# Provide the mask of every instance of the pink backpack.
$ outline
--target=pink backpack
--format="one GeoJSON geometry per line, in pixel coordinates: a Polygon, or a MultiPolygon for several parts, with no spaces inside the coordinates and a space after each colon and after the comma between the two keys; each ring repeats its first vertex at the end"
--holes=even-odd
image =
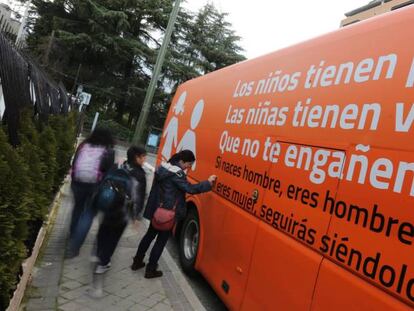
{"type": "Polygon", "coordinates": [[[100,171],[101,161],[103,156],[106,151],[106,148],[102,146],[96,146],[88,144],[84,144],[78,152],[76,160],[73,166],[73,177],[75,181],[83,182],[88,183],[95,183],[99,182],[102,178],[102,172],[100,171]]]}

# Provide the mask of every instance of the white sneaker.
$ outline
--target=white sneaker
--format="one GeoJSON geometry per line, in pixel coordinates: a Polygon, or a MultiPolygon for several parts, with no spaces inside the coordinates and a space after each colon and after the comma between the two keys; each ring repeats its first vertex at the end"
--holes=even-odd
{"type": "Polygon", "coordinates": [[[102,298],[104,295],[103,289],[102,288],[94,289],[96,288],[91,288],[87,290],[87,293],[90,297],[95,298],[102,298]]]}
{"type": "Polygon", "coordinates": [[[95,269],[94,273],[97,274],[102,274],[108,271],[111,267],[111,262],[110,262],[106,265],[100,265],[98,264],[95,269]]]}

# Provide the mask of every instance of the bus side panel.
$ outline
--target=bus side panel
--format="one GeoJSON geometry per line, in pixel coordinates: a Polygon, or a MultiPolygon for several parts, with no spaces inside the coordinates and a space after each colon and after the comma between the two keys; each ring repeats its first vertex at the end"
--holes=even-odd
{"type": "Polygon", "coordinates": [[[212,193],[203,194],[199,205],[197,205],[200,223],[200,241],[195,268],[204,275],[216,292],[220,292],[220,271],[223,269],[220,260],[220,251],[218,243],[221,238],[221,234],[226,213],[226,205],[228,202],[218,197],[212,193]]]}
{"type": "Polygon", "coordinates": [[[317,253],[312,250],[293,240],[285,234],[275,230],[266,224],[262,223],[259,226],[250,273],[249,280],[245,296],[241,310],[249,311],[282,310],[309,310],[318,268],[322,257],[317,253]]]}
{"type": "MultiPolygon", "coordinates": [[[[326,193],[323,202],[323,209],[333,216],[328,234],[321,238],[318,246],[320,251],[331,260],[338,264],[337,269],[341,266],[349,270],[393,295],[414,306],[414,272],[411,265],[414,261],[413,245],[414,241],[414,215],[411,209],[414,205],[414,184],[413,175],[414,163],[407,166],[413,159],[413,152],[387,150],[380,148],[372,148],[357,152],[353,146],[349,151],[339,189],[336,196],[326,193]],[[366,190],[366,183],[384,188],[366,190]],[[378,168],[365,169],[367,165],[378,168]]],[[[322,289],[329,289],[322,280],[318,280],[322,289]]]]}
{"type": "MultiPolygon", "coordinates": [[[[223,221],[225,217],[225,208],[218,201],[216,196],[211,192],[198,195],[192,195],[187,198],[187,203],[196,208],[198,214],[200,227],[199,246],[195,266],[196,270],[207,275],[208,275],[213,271],[217,271],[220,267],[219,263],[216,259],[219,255],[219,250],[217,242],[220,238],[223,225],[223,221]]],[[[191,183],[195,183],[197,182],[189,178],[191,183]]]]}
{"type": "Polygon", "coordinates": [[[368,283],[346,270],[340,267],[331,261],[324,259],[320,271],[313,301],[312,310],[317,311],[331,311],[329,310],[348,311],[372,310],[379,311],[391,311],[389,310],[400,311],[411,310],[413,309],[389,295],[384,295],[384,292],[378,288],[368,283]]]}
{"type": "MultiPolygon", "coordinates": [[[[188,173],[194,181],[206,178],[215,173],[218,177],[211,193],[202,194],[202,204],[199,208],[201,231],[201,242],[196,266],[206,277],[229,308],[239,310],[247,282],[257,227],[259,220],[255,215],[264,197],[260,196],[258,201],[253,201],[252,196],[257,186],[249,182],[248,168],[253,168],[257,166],[257,159],[247,156],[244,161],[240,161],[240,155],[224,153],[218,146],[213,146],[206,143],[199,143],[197,153],[202,154],[196,164],[196,171],[188,173]]],[[[223,131],[218,131],[213,128],[208,131],[201,127],[197,138],[201,142],[209,142],[213,137],[219,141],[223,131]]],[[[257,152],[253,143],[243,145],[240,141],[239,149],[247,153],[257,152]]],[[[265,140],[261,132],[248,135],[255,141],[265,140]]],[[[243,137],[249,134],[239,131],[233,133],[234,137],[243,137]]],[[[260,168],[264,171],[268,170],[270,163],[260,168]]],[[[228,142],[226,146],[230,144],[230,138],[226,138],[228,142]]],[[[206,112],[208,107],[206,103],[206,112]]]]}
{"type": "MultiPolygon", "coordinates": [[[[320,203],[321,194],[328,190],[335,195],[339,182],[336,178],[327,178],[325,183],[317,185],[310,182],[308,177],[312,166],[308,162],[321,147],[289,142],[282,142],[278,140],[281,146],[281,158],[285,158],[288,152],[298,154],[297,161],[292,161],[291,167],[285,167],[278,162],[274,163],[268,173],[269,180],[274,179],[280,183],[280,188],[273,187],[265,192],[263,203],[257,214],[261,221],[253,256],[252,266],[243,305],[243,310],[272,310],[276,307],[282,310],[305,310],[310,308],[311,300],[317,277],[319,267],[323,257],[315,248],[319,237],[327,233],[331,216],[316,208],[320,203]],[[299,172],[298,167],[302,168],[299,172]]],[[[345,154],[344,150],[323,148],[344,158],[345,154]]],[[[332,159],[319,166],[322,169],[332,164],[332,159]]],[[[338,170],[342,169],[338,165],[338,170]]]]}
{"type": "Polygon", "coordinates": [[[220,270],[210,271],[215,274],[219,281],[217,293],[231,310],[239,310],[247,282],[250,270],[251,258],[254,251],[254,246],[257,230],[258,220],[245,212],[233,204],[226,205],[226,213],[220,239],[217,243],[219,244],[219,257],[215,259],[220,262],[220,270]]]}
{"type": "MultiPolygon", "coordinates": [[[[194,195],[194,200],[199,201],[196,205],[199,217],[200,225],[200,234],[199,245],[195,268],[205,275],[211,285],[217,292],[220,291],[220,281],[218,272],[223,270],[220,259],[219,241],[221,240],[223,225],[226,214],[226,205],[231,204],[226,200],[211,192],[194,195]]],[[[212,174],[216,174],[220,183],[223,178],[219,169],[215,168],[216,164],[216,158],[219,153],[218,148],[209,144],[208,140],[219,140],[220,136],[220,131],[213,129],[207,129],[207,124],[209,119],[201,118],[197,130],[195,156],[196,154],[196,166],[194,171],[191,169],[187,172],[190,183],[196,183],[205,180],[212,174]]],[[[185,108],[188,114],[185,112],[181,117],[180,122],[187,124],[191,123],[191,113],[193,110],[192,104],[198,101],[191,96],[196,92],[191,87],[187,91],[186,105],[185,108]]],[[[210,103],[206,100],[203,114],[207,113],[211,107],[210,103]]],[[[185,130],[179,128],[179,134],[184,135],[185,130]]]]}
{"type": "MultiPolygon", "coordinates": [[[[310,183],[310,170],[287,168],[290,160],[281,155],[279,164],[287,169],[280,174],[283,185],[283,197],[288,204],[273,204],[273,198],[266,205],[276,207],[268,216],[260,217],[260,204],[255,216],[263,219],[259,227],[268,226],[258,232],[257,245],[235,242],[237,230],[243,230],[242,225],[253,210],[235,211],[233,203],[220,204],[230,200],[222,185],[246,194],[259,187],[217,163],[219,158],[231,164],[264,170],[269,160],[264,159],[262,150],[254,158],[241,152],[244,139],[259,139],[263,146],[266,138],[276,136],[316,145],[315,140],[321,141],[320,145],[333,148],[332,144],[361,144],[360,151],[369,148],[382,148],[378,156],[391,157],[393,163],[398,163],[399,156],[407,164],[413,163],[413,155],[404,153],[414,150],[412,115],[413,91],[413,43],[414,6],[385,15],[256,59],[238,64],[185,83],[177,92],[178,97],[187,92],[184,113],[170,112],[166,125],[173,119],[180,124],[175,138],[178,142],[195,137],[196,144],[197,169],[188,173],[197,181],[204,180],[213,172],[219,176],[214,195],[221,195],[216,204],[202,205],[201,212],[209,225],[202,225],[203,230],[223,231],[227,236],[205,234],[208,244],[198,264],[209,280],[214,279],[213,286],[233,309],[237,309],[238,301],[242,299],[244,284],[233,285],[237,280],[246,281],[233,273],[235,269],[249,275],[244,310],[271,309],[276,298],[283,302],[283,307],[288,308],[290,299],[295,307],[304,307],[295,299],[300,296],[309,308],[311,288],[318,287],[314,308],[328,309],[317,297],[334,296],[344,278],[322,277],[315,282],[321,256],[327,256],[338,265],[330,268],[336,275],[351,273],[340,259],[344,256],[345,248],[337,246],[342,242],[376,259],[377,248],[381,253],[381,262],[388,266],[396,266],[399,279],[389,268],[377,271],[377,276],[382,273],[383,285],[358,272],[359,279],[349,286],[350,297],[361,298],[362,294],[355,293],[362,282],[368,286],[378,286],[384,294],[398,295],[408,303],[407,287],[411,296],[414,286],[412,267],[413,255],[411,244],[398,242],[397,238],[410,242],[414,234],[412,227],[412,197],[406,196],[411,190],[412,170],[408,168],[402,190],[394,187],[399,167],[389,171],[387,161],[377,163],[375,167],[370,163],[365,181],[361,182],[357,178],[343,183],[336,198],[336,188],[330,188],[326,167],[319,172],[310,166],[315,178],[323,174],[323,181],[310,183]],[[365,207],[372,213],[377,202],[386,222],[392,217],[390,234],[374,233],[341,217],[332,216],[325,208],[329,189],[329,197],[365,207]],[[317,241],[311,250],[300,244],[292,237],[272,227],[274,211],[295,216],[300,221],[317,230],[317,241]],[[268,80],[269,74],[279,72],[288,76],[296,72],[301,74],[298,87],[282,92],[256,92],[259,83],[268,80]],[[267,105],[273,108],[284,107],[289,109],[284,123],[270,126],[247,118],[251,106],[253,115],[267,105]],[[290,184],[313,191],[320,186],[318,204],[313,207],[300,201],[309,201],[308,194],[295,202],[286,199],[287,186],[290,184]],[[193,118],[195,106],[202,99],[205,104],[201,119],[193,118]],[[244,85],[252,85],[251,95],[241,94],[238,87],[244,85]],[[221,278],[231,283],[229,294],[223,294],[221,278]],[[248,271],[249,250],[253,252],[252,271],[248,271]],[[339,114],[335,118],[325,113],[328,106],[339,114]],[[329,78],[331,71],[338,72],[343,64],[345,69],[341,74],[329,78]],[[294,272],[300,263],[304,266],[301,277],[294,272]],[[241,267],[235,254],[246,256],[241,267]],[[224,211],[206,215],[216,206],[224,211]],[[238,124],[238,113],[244,109],[245,115],[238,124]],[[396,231],[395,219],[401,224],[408,223],[396,231]],[[379,190],[373,184],[386,185],[387,189],[379,190]],[[272,265],[272,259],[279,265],[273,270],[267,268],[272,265]],[[315,73],[316,67],[320,69],[319,83],[315,73]],[[327,83],[324,87],[321,83],[324,75],[327,83]],[[292,294],[293,287],[302,293],[292,294]],[[210,251],[217,257],[206,257],[210,251]],[[225,228],[225,222],[230,224],[229,231],[225,228]],[[395,193],[394,189],[401,190],[402,195],[395,193]],[[304,106],[309,108],[305,117],[304,106]],[[307,259],[307,263],[302,263],[302,257],[307,259]],[[328,122],[322,122],[326,114],[328,122]],[[319,254],[307,253],[316,250],[319,254]],[[236,143],[237,136],[242,143],[236,143]],[[224,217],[215,221],[214,217],[224,217]],[[327,233],[331,239],[324,238],[327,233]]],[[[392,297],[388,295],[387,302],[383,306],[391,305],[392,297]]],[[[394,309],[400,307],[400,301],[395,299],[394,309]]],[[[159,150],[164,151],[165,138],[159,150]]],[[[246,230],[252,232],[253,222],[246,230]]],[[[328,174],[338,175],[336,169],[328,174]]],[[[177,151],[179,143],[171,149],[177,151]]],[[[361,170],[358,163],[355,171],[361,170]]],[[[291,147],[289,142],[283,149],[291,147]]]]}

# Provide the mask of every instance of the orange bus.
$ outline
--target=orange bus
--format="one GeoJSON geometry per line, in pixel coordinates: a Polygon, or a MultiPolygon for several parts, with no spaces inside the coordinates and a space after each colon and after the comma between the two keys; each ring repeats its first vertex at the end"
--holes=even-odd
{"type": "Polygon", "coordinates": [[[206,179],[211,174],[216,174],[218,179],[212,192],[188,198],[188,214],[180,229],[181,264],[186,271],[194,269],[202,273],[230,310],[408,310],[414,308],[414,210],[414,151],[414,7],[408,7],[361,22],[319,37],[258,58],[239,63],[184,83],[178,89],[165,124],[158,160],[163,161],[182,148],[193,150],[197,160],[187,176],[194,182],[206,179]]]}

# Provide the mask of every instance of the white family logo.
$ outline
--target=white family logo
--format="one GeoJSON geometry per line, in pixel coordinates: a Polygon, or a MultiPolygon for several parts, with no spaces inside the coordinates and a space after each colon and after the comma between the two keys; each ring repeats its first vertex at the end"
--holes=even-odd
{"type": "MultiPolygon", "coordinates": [[[[183,115],[185,107],[185,101],[187,96],[187,92],[183,92],[180,96],[178,100],[173,109],[174,115],[170,120],[163,133],[163,137],[165,137],[165,142],[161,153],[163,161],[167,161],[171,156],[174,148],[176,152],[187,149],[192,151],[197,159],[196,152],[196,133],[195,131],[201,119],[204,107],[204,102],[201,98],[196,104],[192,112],[190,126],[185,132],[183,136],[178,143],[178,138],[179,119],[180,115],[183,115]]],[[[196,160],[192,166],[192,170],[195,170],[196,166],[196,160]]]]}

